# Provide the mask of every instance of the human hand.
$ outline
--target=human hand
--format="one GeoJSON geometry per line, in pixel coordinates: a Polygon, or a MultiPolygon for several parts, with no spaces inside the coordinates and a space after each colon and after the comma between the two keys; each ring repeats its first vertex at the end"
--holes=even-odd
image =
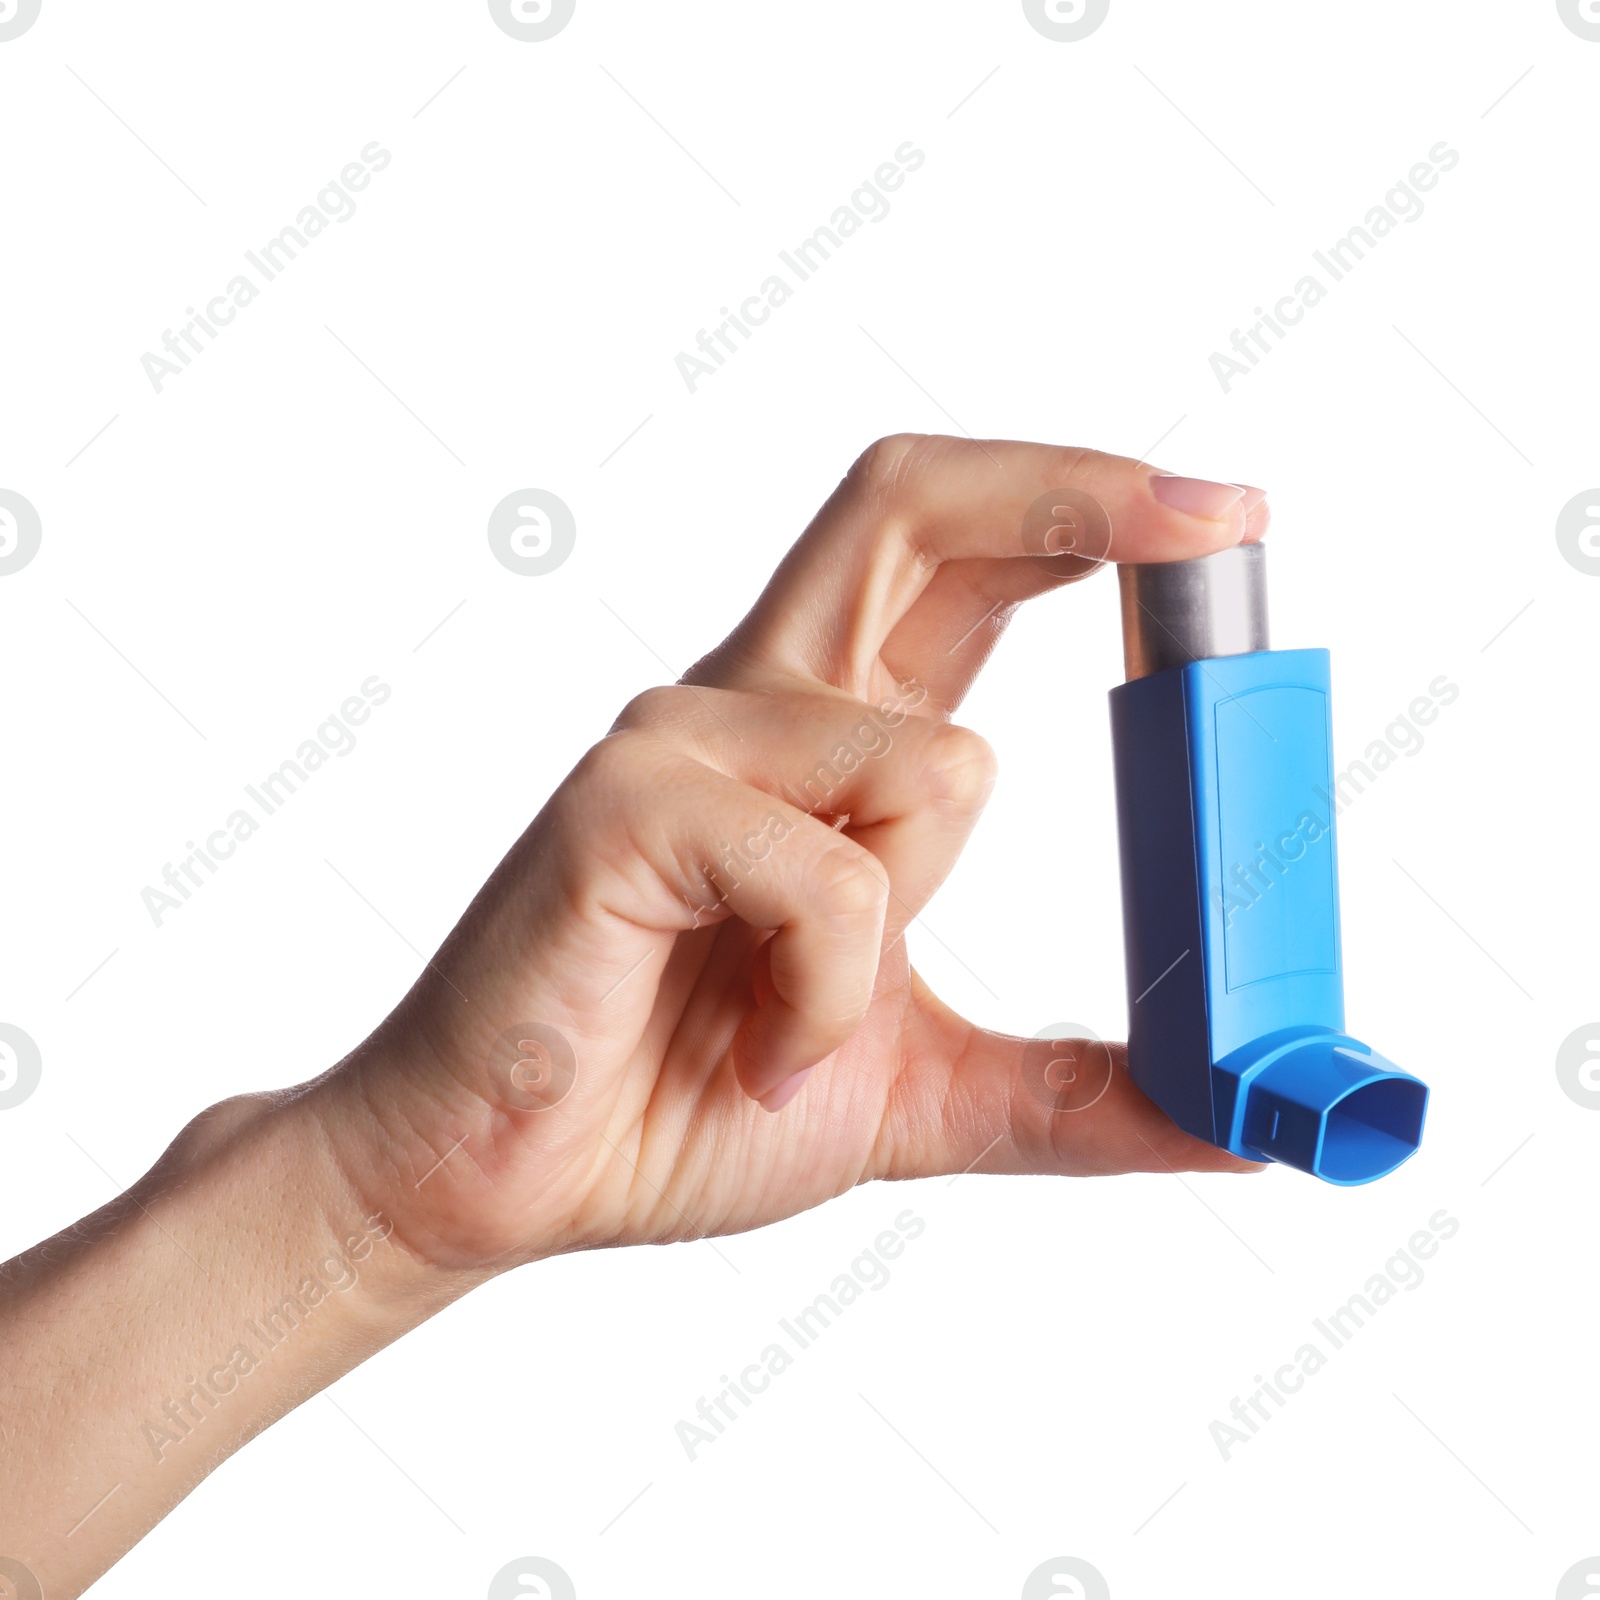
{"type": "MultiPolygon", "coordinates": [[[[954,864],[994,779],[989,747],[949,720],[1018,602],[1117,560],[1185,559],[1259,535],[1267,515],[1260,491],[1160,477],[1135,461],[1044,446],[904,437],[879,442],[856,463],[730,639],[674,686],[643,694],[579,764],[500,865],[402,1004],[351,1057],[299,1089],[231,1098],[201,1113],[130,1191],[0,1271],[1,1404],[13,1442],[0,1462],[0,1500],[10,1520],[6,1558],[57,1594],[78,1594],[234,1449],[355,1365],[497,1271],[562,1250],[697,1237],[755,1227],[807,1208],[864,1181],[967,1171],[1093,1174],[1145,1169],[1247,1170],[1246,1164],[1181,1132],[1131,1085],[1121,1048],[1022,1041],[977,1028],[938,1002],[907,964],[903,932],[954,864]],[[1085,1070],[1054,1078],[1068,1052],[1085,1070]]],[[[1029,915],[1025,898],[996,891],[996,914],[1029,915]]]]}
{"type": "MultiPolygon", "coordinates": [[[[985,741],[949,721],[1019,602],[1117,561],[1185,560],[1261,535],[1269,515],[1261,491],[1168,477],[1130,459],[1042,445],[899,435],[876,443],[856,462],[732,636],[674,686],[641,694],[569,776],[506,857],[406,999],[363,1047],[313,1089],[313,1099],[363,1207],[387,1216],[414,1257],[451,1270],[493,1271],[557,1251],[736,1232],[796,1213],[868,1180],[965,1172],[1249,1171],[1251,1166],[1180,1132],[1131,1084],[1121,1046],[1079,1051],[1086,1073],[1064,1085],[1043,1075],[1053,1047],[985,1031],[946,1008],[908,966],[903,933],[956,861],[995,779],[985,741]]],[[[1015,895],[996,892],[996,913],[1028,914],[1015,895]]]]}

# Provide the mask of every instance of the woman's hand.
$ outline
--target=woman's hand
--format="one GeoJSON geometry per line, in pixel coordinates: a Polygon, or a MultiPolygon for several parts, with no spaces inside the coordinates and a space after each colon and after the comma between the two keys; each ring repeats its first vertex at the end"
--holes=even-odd
{"type": "MultiPolygon", "coordinates": [[[[902,934],[956,859],[994,779],[989,747],[948,720],[1018,602],[1114,559],[1161,560],[1205,554],[1261,532],[1261,492],[1156,475],[1135,461],[1039,446],[906,437],[875,444],[856,464],[731,638],[676,686],[642,695],[570,776],[507,856],[403,1003],[350,1058],[299,1090],[234,1098],[203,1112],[126,1195],[0,1268],[0,1406],[9,1442],[0,1459],[0,1579],[25,1592],[76,1595],[224,1459],[274,1420],[491,1274],[560,1250],[728,1233],[788,1216],[866,1180],[969,1170],[1100,1173],[1146,1168],[1245,1170],[1245,1164],[1180,1132],[1130,1085],[1119,1048],[1030,1043],[977,1029],[937,1002],[908,967],[902,934]]],[[[1027,915],[1029,896],[999,885],[994,914],[1027,915]]]]}
{"type": "MultiPolygon", "coordinates": [[[[1179,1131],[1129,1081],[1121,1047],[1062,1050],[978,1029],[938,1002],[908,965],[903,933],[953,866],[995,780],[989,746],[949,720],[1019,602],[1113,562],[1198,557],[1261,534],[1268,515],[1261,491],[1161,475],[1130,459],[1031,444],[904,436],[878,441],[856,462],[734,634],[675,686],[641,694],[570,775],[501,864],[409,995],[363,1048],[307,1092],[363,1208],[393,1221],[396,1241],[424,1263],[477,1275],[561,1250],[732,1233],[796,1213],[870,1179],[987,1171],[1093,1174],[1140,1170],[1253,1170],[1179,1131]]],[[[995,916],[1028,914],[1015,885],[995,886],[995,916]]]]}

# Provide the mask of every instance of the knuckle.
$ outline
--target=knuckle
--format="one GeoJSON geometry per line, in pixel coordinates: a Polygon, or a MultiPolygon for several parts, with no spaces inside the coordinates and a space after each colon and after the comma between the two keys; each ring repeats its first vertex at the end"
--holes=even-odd
{"type": "Polygon", "coordinates": [[[928,752],[921,778],[921,787],[934,803],[958,812],[976,811],[985,804],[998,777],[998,762],[988,741],[971,729],[954,724],[941,725],[930,737],[928,752]]]}
{"type": "Polygon", "coordinates": [[[637,694],[626,704],[613,725],[615,730],[629,731],[666,725],[678,725],[688,720],[697,708],[695,691],[681,685],[662,685],[649,688],[637,694]]]}
{"type": "Polygon", "coordinates": [[[975,440],[944,435],[901,433],[879,437],[860,454],[847,476],[844,488],[862,501],[889,532],[899,535],[920,557],[919,526],[932,514],[934,494],[929,479],[935,468],[976,466],[982,456],[991,464],[994,458],[975,440]]]}
{"type": "Polygon", "coordinates": [[[869,853],[859,846],[842,846],[828,851],[819,865],[816,886],[818,898],[830,920],[846,922],[874,922],[881,920],[887,909],[889,890],[886,874],[874,865],[869,853]]]}
{"type": "Polygon", "coordinates": [[[657,753],[651,741],[638,732],[625,730],[610,734],[590,748],[574,767],[566,787],[570,793],[581,805],[594,797],[634,791],[654,763],[657,753]]]}
{"type": "Polygon", "coordinates": [[[1054,448],[1058,472],[1065,482],[1072,483],[1081,478],[1095,474],[1101,468],[1115,459],[1091,447],[1063,445],[1054,448]]]}
{"type": "Polygon", "coordinates": [[[850,470],[847,481],[877,500],[891,500],[895,498],[931,441],[931,436],[909,433],[899,433],[878,438],[860,454],[850,470]]]}

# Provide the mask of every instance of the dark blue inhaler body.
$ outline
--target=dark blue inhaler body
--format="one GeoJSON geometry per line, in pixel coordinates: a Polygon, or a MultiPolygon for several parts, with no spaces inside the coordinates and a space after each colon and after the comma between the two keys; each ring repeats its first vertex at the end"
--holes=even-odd
{"type": "Polygon", "coordinates": [[[1127,681],[1111,692],[1129,1011],[1129,1064],[1135,1083],[1185,1131],[1248,1159],[1281,1161],[1341,1186],[1365,1183],[1389,1173],[1418,1148],[1428,1099],[1426,1086],[1344,1031],[1327,651],[1268,649],[1263,546],[1257,542],[1182,563],[1122,566],[1120,570],[1127,681]]]}

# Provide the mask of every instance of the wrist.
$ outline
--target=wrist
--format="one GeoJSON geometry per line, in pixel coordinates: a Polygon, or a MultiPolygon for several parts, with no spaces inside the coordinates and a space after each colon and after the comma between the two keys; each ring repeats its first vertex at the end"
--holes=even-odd
{"type": "MultiPolygon", "coordinates": [[[[236,1169],[253,1195],[272,1200],[284,1229],[268,1241],[270,1258],[289,1293],[298,1281],[306,1297],[335,1306],[344,1337],[363,1345],[356,1360],[413,1327],[485,1279],[490,1274],[443,1267],[417,1251],[399,1221],[407,1210],[391,1183],[374,1181],[384,1138],[362,1104],[353,1103],[341,1080],[331,1075],[278,1095],[250,1096],[242,1113],[231,1112],[237,1102],[223,1102],[198,1120],[238,1118],[214,1145],[200,1144],[188,1160],[191,1171],[218,1182],[221,1170],[236,1169]]],[[[260,1267],[265,1283],[272,1267],[260,1267]]]]}
{"type": "Polygon", "coordinates": [[[0,1377],[0,1407],[11,1421],[9,1446],[0,1462],[0,1499],[15,1534],[7,1554],[24,1562],[51,1593],[78,1593],[238,1446],[472,1286],[466,1279],[438,1274],[396,1248],[387,1218],[348,1185],[309,1090],[223,1101],[189,1123],[146,1176],[96,1215],[8,1264],[0,1335],[9,1357],[0,1377]],[[116,1340],[118,1359],[107,1359],[107,1339],[116,1340]]]}
{"type": "Polygon", "coordinates": [[[398,1020],[398,1013],[334,1070],[295,1093],[301,1110],[317,1124],[348,1207],[362,1215],[379,1214],[393,1225],[388,1240],[394,1292],[404,1297],[448,1300],[516,1266],[594,1242],[581,1225],[588,1197],[582,1150],[567,1139],[560,1119],[519,1118],[459,1064],[461,1055],[489,1054],[492,1041],[441,1051],[414,1019],[398,1020]]]}

